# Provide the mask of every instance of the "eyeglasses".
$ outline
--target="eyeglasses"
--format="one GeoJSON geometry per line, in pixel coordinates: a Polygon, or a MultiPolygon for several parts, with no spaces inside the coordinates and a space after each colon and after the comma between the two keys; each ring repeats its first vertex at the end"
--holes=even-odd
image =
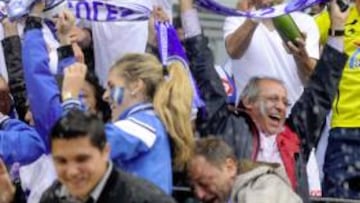
{"type": "Polygon", "coordinates": [[[280,96],[274,95],[272,96],[259,96],[259,98],[263,98],[263,99],[272,103],[275,103],[282,102],[285,107],[290,107],[291,105],[291,103],[287,100],[289,99],[278,97],[280,96]]]}

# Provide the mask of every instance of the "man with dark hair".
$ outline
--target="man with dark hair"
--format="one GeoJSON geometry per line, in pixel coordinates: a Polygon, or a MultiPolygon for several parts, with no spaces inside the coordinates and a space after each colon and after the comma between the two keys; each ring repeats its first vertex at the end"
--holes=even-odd
{"type": "Polygon", "coordinates": [[[233,203],[241,202],[242,203],[260,202],[275,203],[295,203],[302,202],[300,198],[292,189],[289,181],[283,168],[278,164],[268,165],[255,163],[245,160],[237,161],[234,151],[225,142],[218,138],[208,138],[197,141],[194,153],[188,165],[188,170],[191,184],[198,199],[205,203],[221,203],[229,201],[233,203]]]}
{"type": "Polygon", "coordinates": [[[104,125],[96,116],[76,109],[71,109],[58,121],[52,129],[51,136],[51,150],[58,179],[43,195],[40,203],[65,201],[68,202],[99,202],[103,203],[128,202],[157,202],[170,203],[174,202],[171,198],[166,196],[162,191],[147,181],[139,179],[116,169],[109,160],[110,148],[106,141],[104,125]]]}

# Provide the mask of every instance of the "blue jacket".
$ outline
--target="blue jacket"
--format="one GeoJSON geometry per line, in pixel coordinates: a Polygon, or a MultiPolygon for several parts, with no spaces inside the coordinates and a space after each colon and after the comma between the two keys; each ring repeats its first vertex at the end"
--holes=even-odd
{"type": "MultiPolygon", "coordinates": [[[[172,189],[172,180],[171,157],[170,146],[168,136],[162,123],[155,114],[151,104],[139,104],[122,114],[117,122],[106,125],[106,133],[108,142],[112,148],[111,153],[111,158],[117,166],[129,172],[149,180],[161,188],[169,195],[172,189]]],[[[48,152],[50,152],[49,141],[49,136],[52,127],[61,116],[63,112],[62,105],[60,99],[60,93],[54,77],[49,71],[48,62],[49,60],[45,42],[42,33],[40,29],[31,29],[24,33],[23,51],[24,71],[30,106],[35,122],[35,127],[46,144],[48,152]]],[[[65,110],[75,106],[79,106],[81,102],[74,100],[68,100],[63,104],[65,110]]],[[[67,60],[59,64],[61,70],[62,69],[72,60],[67,60]]]]}
{"type": "Polygon", "coordinates": [[[163,124],[157,116],[154,111],[151,103],[140,103],[128,109],[120,115],[119,120],[111,124],[106,124],[106,131],[107,139],[111,147],[111,158],[115,164],[119,166],[124,170],[146,179],[152,182],[164,190],[167,194],[171,194],[172,188],[172,178],[171,155],[169,137],[163,124]]]}
{"type": "Polygon", "coordinates": [[[21,165],[25,165],[33,162],[45,152],[45,146],[43,142],[36,131],[32,128],[26,124],[16,119],[10,119],[6,116],[1,119],[0,126],[0,155],[3,160],[7,166],[9,166],[15,163],[19,163],[21,165]]]}
{"type": "MultiPolygon", "coordinates": [[[[45,41],[41,29],[32,29],[24,32],[24,38],[22,52],[24,70],[24,74],[30,107],[35,123],[35,129],[37,130],[44,141],[48,154],[50,151],[48,135],[49,136],[52,127],[62,114],[62,110],[60,98],[60,93],[58,85],[54,77],[50,72],[49,67],[49,59],[45,41]]],[[[59,69],[71,64],[74,60],[67,60],[65,61],[59,61],[59,69]]]]}

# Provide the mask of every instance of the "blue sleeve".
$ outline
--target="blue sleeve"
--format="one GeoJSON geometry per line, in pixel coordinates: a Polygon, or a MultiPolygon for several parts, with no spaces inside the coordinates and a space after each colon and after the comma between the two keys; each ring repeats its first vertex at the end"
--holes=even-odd
{"type": "Polygon", "coordinates": [[[35,129],[18,120],[14,119],[8,119],[2,126],[2,130],[0,130],[0,155],[3,159],[7,165],[11,165],[16,162],[18,162],[22,165],[25,165],[31,163],[40,157],[46,151],[44,142],[35,129]]]}
{"type": "Polygon", "coordinates": [[[57,72],[58,74],[62,74],[64,73],[64,69],[69,66],[75,63],[76,61],[74,56],[68,56],[70,57],[66,57],[62,59],[60,59],[60,61],[58,63],[58,68],[57,72]]]}
{"type": "Polygon", "coordinates": [[[143,153],[149,151],[153,146],[156,140],[156,132],[142,127],[142,126],[135,123],[130,120],[122,120],[112,124],[107,124],[105,130],[106,128],[106,134],[107,140],[110,145],[111,149],[111,159],[116,163],[121,165],[125,161],[132,159],[143,153]]]}
{"type": "Polygon", "coordinates": [[[24,37],[22,53],[25,79],[31,111],[35,122],[35,127],[45,142],[48,152],[49,150],[49,134],[52,127],[62,114],[62,109],[61,105],[59,88],[55,79],[49,70],[49,62],[48,53],[41,29],[32,29],[24,32],[24,37]]]}

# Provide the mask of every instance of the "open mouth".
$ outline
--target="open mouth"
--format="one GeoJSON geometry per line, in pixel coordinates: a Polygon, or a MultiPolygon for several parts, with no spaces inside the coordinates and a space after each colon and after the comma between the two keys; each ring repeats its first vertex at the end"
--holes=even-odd
{"type": "Polygon", "coordinates": [[[279,115],[269,115],[269,117],[272,121],[276,122],[280,122],[281,120],[281,116],[279,115]]]}

